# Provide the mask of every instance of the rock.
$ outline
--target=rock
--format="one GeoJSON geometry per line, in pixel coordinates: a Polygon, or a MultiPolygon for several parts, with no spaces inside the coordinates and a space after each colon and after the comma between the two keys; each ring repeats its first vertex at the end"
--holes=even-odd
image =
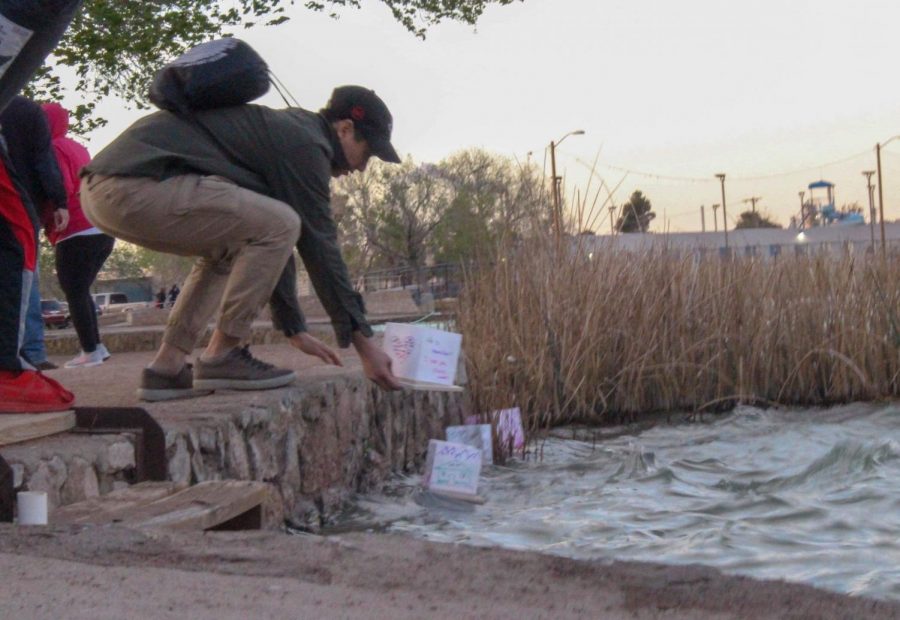
{"type": "Polygon", "coordinates": [[[113,472],[121,471],[135,466],[135,448],[130,442],[122,441],[113,444],[109,447],[107,455],[107,463],[110,471],[113,472]]]}
{"type": "Polygon", "coordinates": [[[191,477],[191,458],[187,446],[185,437],[179,434],[174,441],[174,454],[169,458],[168,469],[168,476],[170,480],[181,483],[190,483],[191,477]]]}
{"type": "Polygon", "coordinates": [[[68,471],[65,463],[57,454],[48,461],[42,461],[28,480],[27,485],[29,491],[37,491],[46,492],[48,499],[48,509],[52,511],[55,508],[60,505],[60,491],[68,476],[68,471]]]}
{"type": "Polygon", "coordinates": [[[13,486],[16,491],[21,488],[24,482],[25,474],[25,466],[19,463],[15,463],[11,465],[13,477],[13,486]]]}
{"type": "Polygon", "coordinates": [[[97,475],[93,467],[87,460],[77,456],[72,458],[68,468],[68,476],[61,489],[60,500],[62,505],[73,503],[92,497],[97,497],[100,493],[97,475]]]}
{"type": "Polygon", "coordinates": [[[238,429],[234,424],[229,424],[225,465],[227,474],[235,479],[249,480],[251,471],[243,434],[238,429]]]}

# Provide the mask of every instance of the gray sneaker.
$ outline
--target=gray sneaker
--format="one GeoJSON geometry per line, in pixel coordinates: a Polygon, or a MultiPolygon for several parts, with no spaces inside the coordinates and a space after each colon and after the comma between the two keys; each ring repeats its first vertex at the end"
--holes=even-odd
{"type": "Polygon", "coordinates": [[[167,375],[159,373],[149,368],[145,368],[142,373],[140,386],[137,391],[138,399],[151,402],[198,396],[209,394],[211,390],[196,390],[193,385],[191,364],[186,364],[177,375],[167,375]]]}
{"type": "Polygon", "coordinates": [[[247,347],[235,347],[223,358],[216,362],[208,362],[201,359],[196,360],[196,371],[193,383],[194,388],[210,390],[223,389],[246,390],[260,390],[281,387],[294,381],[296,374],[288,369],[282,369],[254,358],[247,347]]]}

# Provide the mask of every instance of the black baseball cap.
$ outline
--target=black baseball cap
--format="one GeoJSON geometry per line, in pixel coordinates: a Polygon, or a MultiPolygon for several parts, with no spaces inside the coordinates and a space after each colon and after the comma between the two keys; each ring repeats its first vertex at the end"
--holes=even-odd
{"type": "Polygon", "coordinates": [[[347,85],[335,88],[327,105],[320,113],[330,120],[350,119],[366,140],[370,148],[372,154],[387,162],[400,163],[401,159],[390,141],[393,125],[392,116],[384,102],[370,89],[361,86],[347,85]]]}

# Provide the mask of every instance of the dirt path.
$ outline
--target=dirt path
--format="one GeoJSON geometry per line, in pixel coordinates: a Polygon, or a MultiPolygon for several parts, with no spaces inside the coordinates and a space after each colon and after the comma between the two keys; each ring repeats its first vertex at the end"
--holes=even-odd
{"type": "Polygon", "coordinates": [[[618,618],[714,619],[789,618],[801,619],[864,618],[875,620],[900,617],[900,604],[847,597],[800,585],[724,576],[714,569],[631,563],[600,564],[511,551],[436,544],[390,535],[358,534],[336,537],[292,536],[276,533],[183,533],[139,532],[116,527],[90,528],[21,528],[0,524],[0,618],[96,620],[129,618],[211,620],[289,618],[618,618]]]}

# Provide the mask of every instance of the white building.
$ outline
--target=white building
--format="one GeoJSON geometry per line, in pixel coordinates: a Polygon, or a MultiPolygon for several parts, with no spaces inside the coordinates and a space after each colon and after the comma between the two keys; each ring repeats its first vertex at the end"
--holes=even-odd
{"type": "MultiPolygon", "coordinates": [[[[595,248],[614,247],[635,251],[666,248],[687,250],[702,253],[725,253],[730,251],[736,255],[754,256],[776,256],[786,253],[806,253],[819,250],[860,252],[864,253],[872,248],[872,233],[869,225],[834,225],[809,228],[801,232],[796,229],[778,229],[770,228],[729,230],[727,234],[728,239],[727,250],[725,232],[631,233],[622,233],[614,235],[582,235],[577,238],[584,244],[583,248],[589,251],[595,248]]],[[[900,252],[900,222],[885,223],[885,236],[889,252],[900,252]]],[[[880,251],[881,235],[879,226],[875,226],[875,250],[880,251]]]]}

